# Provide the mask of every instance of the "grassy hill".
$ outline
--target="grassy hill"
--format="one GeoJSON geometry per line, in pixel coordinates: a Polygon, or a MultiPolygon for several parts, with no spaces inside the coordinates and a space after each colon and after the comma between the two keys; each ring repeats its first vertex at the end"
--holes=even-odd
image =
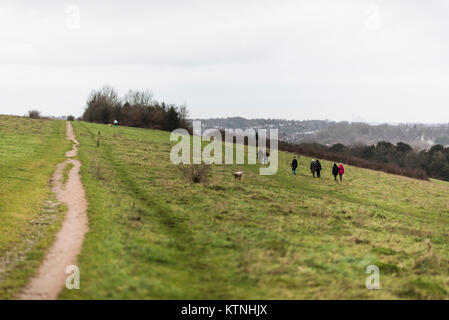
{"type": "MultiPolygon", "coordinates": [[[[82,122],[73,122],[75,132],[81,144],[78,157],[83,163],[81,175],[88,195],[89,230],[79,259],[81,290],[64,290],[60,298],[67,299],[314,299],[449,299],[449,185],[422,181],[346,166],[343,184],[335,183],[330,175],[331,163],[322,160],[323,171],[321,179],[313,179],[308,172],[309,158],[299,157],[299,175],[293,177],[289,166],[292,155],[281,152],[279,157],[280,168],[275,176],[259,176],[258,165],[212,165],[211,178],[208,184],[192,184],[168,158],[172,144],[168,132],[123,127],[117,128],[82,122]],[[365,267],[372,264],[380,268],[381,290],[367,290],[365,267]],[[234,181],[231,173],[238,169],[245,171],[242,181],[234,181]],[[102,134],[101,147],[95,145],[99,129],[102,134]]],[[[8,167],[1,167],[1,178],[22,174],[20,170],[42,157],[44,165],[35,169],[33,174],[42,175],[42,196],[35,200],[43,205],[49,192],[48,177],[67,145],[63,138],[63,122],[36,122],[20,118],[20,128],[0,128],[2,140],[13,132],[7,143],[0,142],[0,152],[10,158],[21,132],[28,136],[30,148],[38,148],[35,154],[22,153],[23,163],[10,160],[8,167]],[[42,144],[53,135],[53,143],[42,144]]],[[[6,225],[2,219],[0,229],[27,238],[26,229],[15,222],[6,225]]],[[[29,181],[17,179],[13,182],[16,189],[28,186],[29,181]]],[[[4,185],[0,183],[2,216],[7,200],[3,195],[4,185]]],[[[17,194],[16,208],[30,204],[17,194]]],[[[36,185],[30,185],[21,195],[34,194],[36,185]]],[[[8,273],[4,282],[25,278],[8,273]]],[[[3,237],[0,243],[3,254],[9,250],[3,237]]]]}
{"type": "Polygon", "coordinates": [[[64,291],[61,298],[166,298],[221,299],[382,298],[448,298],[449,274],[449,239],[448,228],[449,190],[447,186],[347,166],[343,184],[335,183],[330,175],[331,163],[323,161],[324,170],[322,179],[312,179],[307,169],[310,159],[301,156],[298,176],[292,176],[289,165],[292,154],[280,153],[280,168],[275,176],[260,176],[256,165],[229,165],[213,166],[210,183],[192,185],[168,159],[172,143],[167,132],[130,128],[113,128],[101,125],[76,122],[73,127],[81,143],[80,158],[83,162],[82,174],[88,195],[90,229],[80,257],[81,291],[64,291]],[[365,267],[371,264],[378,265],[381,275],[381,290],[367,290],[365,267]],[[231,175],[237,168],[246,171],[243,180],[237,183],[231,175]],[[102,145],[96,148],[96,138],[99,129],[103,135],[102,145]]]}

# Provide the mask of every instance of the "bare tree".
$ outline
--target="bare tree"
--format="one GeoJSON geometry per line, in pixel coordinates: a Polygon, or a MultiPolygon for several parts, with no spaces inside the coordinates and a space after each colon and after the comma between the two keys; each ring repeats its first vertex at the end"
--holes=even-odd
{"type": "Polygon", "coordinates": [[[123,99],[123,103],[128,103],[131,105],[145,107],[151,106],[154,104],[152,91],[148,90],[141,91],[137,90],[129,90],[127,94],[125,95],[123,99]]]}

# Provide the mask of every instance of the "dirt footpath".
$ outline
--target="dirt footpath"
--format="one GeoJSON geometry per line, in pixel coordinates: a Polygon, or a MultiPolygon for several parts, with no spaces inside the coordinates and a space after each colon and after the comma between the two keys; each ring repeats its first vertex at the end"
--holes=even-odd
{"type": "Polygon", "coordinates": [[[87,210],[87,202],[84,188],[81,182],[80,173],[81,162],[70,158],[77,155],[79,142],[76,140],[71,123],[66,121],[66,138],[74,143],[72,150],[67,152],[65,155],[69,159],[58,165],[52,179],[53,190],[56,194],[58,201],[64,203],[68,209],[62,227],[56,236],[55,242],[47,253],[41,266],[37,274],[31,279],[20,296],[20,299],[56,299],[64,287],[66,280],[69,275],[65,273],[67,267],[71,265],[76,265],[78,253],[80,253],[85,233],[88,231],[87,210]],[[65,186],[62,185],[63,168],[70,162],[74,165],[70,171],[68,180],[65,186]]]}

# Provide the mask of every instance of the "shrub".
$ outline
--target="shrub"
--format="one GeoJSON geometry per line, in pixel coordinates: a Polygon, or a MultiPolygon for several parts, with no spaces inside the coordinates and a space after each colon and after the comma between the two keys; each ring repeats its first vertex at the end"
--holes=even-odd
{"type": "Polygon", "coordinates": [[[34,119],[39,119],[41,118],[41,114],[40,111],[36,110],[32,110],[28,111],[28,114],[29,118],[34,119]]]}
{"type": "Polygon", "coordinates": [[[67,121],[75,121],[75,117],[73,115],[69,115],[67,118],[67,121]]]}
{"type": "Polygon", "coordinates": [[[209,179],[210,173],[210,166],[205,164],[194,164],[186,165],[180,164],[182,165],[178,165],[178,167],[188,180],[193,183],[207,183],[209,179]]]}

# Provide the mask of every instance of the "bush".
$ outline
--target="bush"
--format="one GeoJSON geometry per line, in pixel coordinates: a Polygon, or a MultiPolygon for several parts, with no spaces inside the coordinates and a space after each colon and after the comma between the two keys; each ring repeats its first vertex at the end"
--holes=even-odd
{"type": "Polygon", "coordinates": [[[67,118],[67,121],[75,121],[75,117],[73,115],[69,115],[67,118]]]}
{"type": "Polygon", "coordinates": [[[36,110],[31,110],[29,111],[28,112],[28,117],[32,119],[39,119],[41,118],[41,114],[40,111],[36,110]]]}
{"type": "Polygon", "coordinates": [[[209,179],[210,173],[210,166],[205,164],[194,164],[186,165],[180,164],[182,165],[178,165],[178,167],[188,180],[193,183],[207,183],[209,179]]]}

